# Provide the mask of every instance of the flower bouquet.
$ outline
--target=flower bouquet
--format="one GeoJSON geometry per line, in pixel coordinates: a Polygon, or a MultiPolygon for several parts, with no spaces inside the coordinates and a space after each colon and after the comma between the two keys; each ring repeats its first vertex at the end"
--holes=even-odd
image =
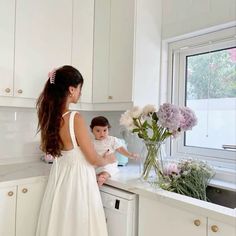
{"type": "Polygon", "coordinates": [[[171,162],[167,163],[164,168],[162,178],[159,178],[158,183],[161,188],[170,191],[177,193],[195,198],[202,200],[207,201],[206,193],[206,189],[210,179],[214,176],[214,172],[212,168],[204,162],[196,160],[189,159],[187,160],[182,160],[177,163],[171,162]]]}
{"type": "Polygon", "coordinates": [[[161,144],[169,137],[176,137],[182,132],[192,129],[197,123],[197,119],[193,111],[187,107],[180,107],[167,103],[162,104],[158,111],[154,105],[147,105],[143,108],[137,107],[133,107],[133,109],[127,111],[121,115],[120,124],[124,126],[133,133],[136,133],[139,138],[143,140],[146,148],[146,153],[143,164],[143,168],[141,176],[144,180],[148,179],[150,172],[153,169],[157,176],[161,175],[162,171],[160,167],[160,163],[158,159],[160,154],[161,144]]]}

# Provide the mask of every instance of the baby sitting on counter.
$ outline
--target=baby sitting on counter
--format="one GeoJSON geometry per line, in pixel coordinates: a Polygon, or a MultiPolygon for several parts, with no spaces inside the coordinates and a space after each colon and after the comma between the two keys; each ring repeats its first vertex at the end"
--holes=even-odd
{"type": "MultiPolygon", "coordinates": [[[[116,151],[129,158],[136,160],[138,157],[138,155],[130,152],[125,149],[116,137],[112,136],[109,135],[109,130],[111,126],[107,118],[102,116],[98,116],[98,117],[93,118],[90,125],[91,130],[94,136],[94,137],[93,141],[95,149],[99,155],[103,156],[108,153],[112,153],[116,152],[116,151]]],[[[119,172],[118,166],[118,162],[114,162],[116,163],[109,164],[105,166],[96,168],[97,178],[98,185],[100,186],[104,184],[108,178],[114,175],[119,172]]]]}

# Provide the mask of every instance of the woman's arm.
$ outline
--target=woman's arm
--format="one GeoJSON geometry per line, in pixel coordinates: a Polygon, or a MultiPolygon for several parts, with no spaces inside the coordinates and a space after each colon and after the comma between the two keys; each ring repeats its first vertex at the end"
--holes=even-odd
{"type": "Polygon", "coordinates": [[[96,166],[103,166],[110,163],[114,163],[116,160],[114,154],[108,154],[104,155],[104,157],[98,155],[95,150],[88,132],[86,124],[83,118],[80,114],[76,113],[75,115],[74,122],[74,127],[76,139],[81,149],[89,163],[96,166]]]}

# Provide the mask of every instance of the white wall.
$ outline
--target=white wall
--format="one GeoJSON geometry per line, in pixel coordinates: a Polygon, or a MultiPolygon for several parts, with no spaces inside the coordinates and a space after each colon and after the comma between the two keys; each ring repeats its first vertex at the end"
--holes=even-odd
{"type": "Polygon", "coordinates": [[[162,38],[165,39],[170,38],[181,35],[207,28],[217,25],[227,23],[236,20],[236,0],[163,0],[162,3],[162,38]]]}

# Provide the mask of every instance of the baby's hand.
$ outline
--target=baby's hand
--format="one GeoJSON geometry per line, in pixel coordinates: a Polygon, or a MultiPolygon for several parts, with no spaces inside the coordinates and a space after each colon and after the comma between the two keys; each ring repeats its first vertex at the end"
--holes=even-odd
{"type": "Polygon", "coordinates": [[[131,153],[131,158],[135,160],[139,160],[140,158],[140,156],[136,153],[131,153]]]}

